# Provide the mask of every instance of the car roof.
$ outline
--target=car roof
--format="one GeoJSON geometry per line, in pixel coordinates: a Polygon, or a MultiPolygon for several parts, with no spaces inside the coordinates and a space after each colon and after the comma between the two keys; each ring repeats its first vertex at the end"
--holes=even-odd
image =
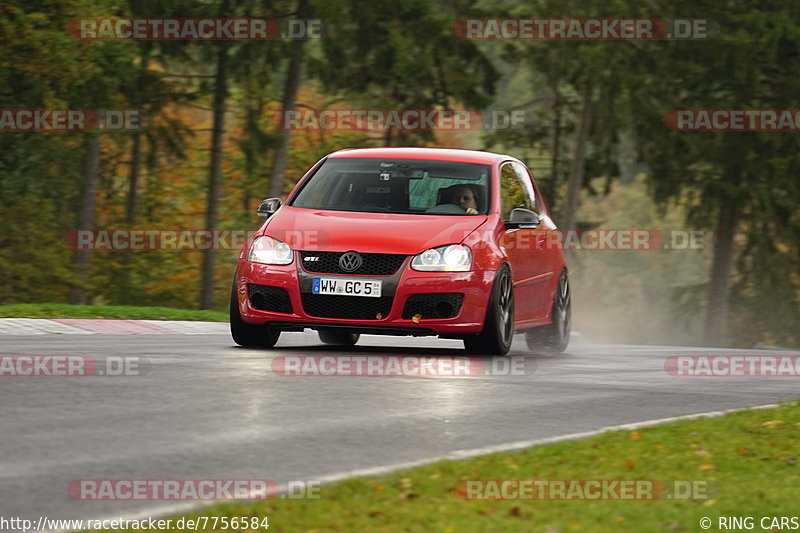
{"type": "Polygon", "coordinates": [[[370,158],[422,159],[487,164],[497,163],[509,160],[518,161],[517,159],[506,155],[488,152],[472,150],[433,148],[405,147],[381,147],[375,148],[342,149],[327,156],[333,158],[349,157],[370,158]]]}

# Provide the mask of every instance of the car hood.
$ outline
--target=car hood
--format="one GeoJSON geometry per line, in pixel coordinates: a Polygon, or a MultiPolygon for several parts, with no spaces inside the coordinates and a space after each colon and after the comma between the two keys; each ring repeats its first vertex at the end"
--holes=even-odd
{"type": "Polygon", "coordinates": [[[323,251],[344,251],[355,250],[367,253],[391,253],[411,255],[432,247],[461,242],[468,235],[486,221],[487,217],[479,215],[450,216],[444,215],[417,215],[382,213],[349,212],[298,208],[283,205],[266,223],[263,234],[282,240],[296,250],[323,251]]]}

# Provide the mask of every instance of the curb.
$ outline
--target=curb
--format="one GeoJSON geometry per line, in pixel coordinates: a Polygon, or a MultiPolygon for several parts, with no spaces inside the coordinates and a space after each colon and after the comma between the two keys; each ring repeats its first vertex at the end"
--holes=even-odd
{"type": "Polygon", "coordinates": [[[180,321],[140,320],[88,319],[41,319],[19,318],[0,318],[0,335],[88,334],[133,335],[167,335],[172,334],[193,335],[226,334],[230,331],[227,322],[180,321]]]}

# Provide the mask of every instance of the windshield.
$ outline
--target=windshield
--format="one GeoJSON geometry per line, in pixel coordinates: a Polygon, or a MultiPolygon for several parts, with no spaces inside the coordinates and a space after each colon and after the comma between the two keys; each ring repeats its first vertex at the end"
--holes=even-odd
{"type": "Polygon", "coordinates": [[[345,211],[398,213],[403,214],[469,215],[486,214],[489,203],[488,192],[491,167],[487,165],[457,162],[407,159],[351,158],[330,158],[324,163],[290,203],[293,207],[345,211]]]}

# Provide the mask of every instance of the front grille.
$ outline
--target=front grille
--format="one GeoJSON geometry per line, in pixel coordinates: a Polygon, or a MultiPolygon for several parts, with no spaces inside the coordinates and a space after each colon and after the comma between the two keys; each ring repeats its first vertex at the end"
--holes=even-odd
{"type": "Polygon", "coordinates": [[[433,293],[431,294],[416,294],[409,297],[406,302],[402,315],[402,319],[411,319],[418,314],[421,319],[451,318],[457,316],[460,311],[463,299],[463,294],[459,293],[433,293]]]}
{"type": "Polygon", "coordinates": [[[384,296],[376,298],[352,296],[324,295],[302,293],[302,303],[305,313],[310,316],[325,318],[376,320],[386,319],[392,307],[393,296],[384,296]]]}
{"type": "Polygon", "coordinates": [[[394,274],[402,265],[407,256],[395,254],[388,254],[366,253],[361,254],[364,263],[356,270],[351,272],[343,271],[339,265],[339,259],[345,252],[323,252],[301,251],[303,269],[311,273],[334,274],[375,275],[388,276],[394,274]],[[316,257],[319,259],[312,261],[305,260],[310,257],[316,257]]]}
{"type": "Polygon", "coordinates": [[[257,284],[248,284],[248,290],[250,306],[259,310],[279,313],[290,314],[293,312],[290,298],[288,293],[284,288],[257,284]]]}

